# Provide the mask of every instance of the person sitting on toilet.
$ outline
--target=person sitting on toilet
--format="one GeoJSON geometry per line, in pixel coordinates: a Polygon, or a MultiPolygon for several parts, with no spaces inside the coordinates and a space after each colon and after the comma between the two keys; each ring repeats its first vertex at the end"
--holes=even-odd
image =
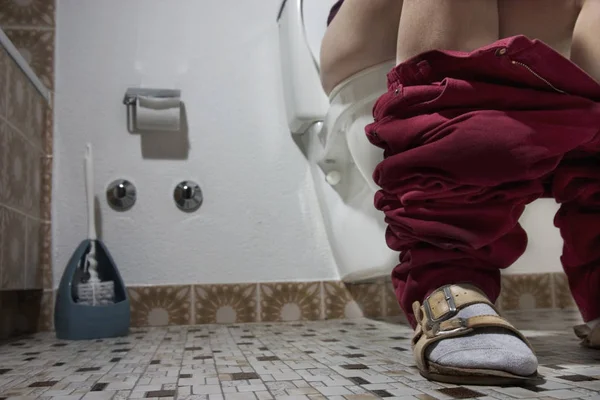
{"type": "Polygon", "coordinates": [[[393,59],[398,65],[388,73],[388,90],[375,104],[372,123],[364,128],[370,143],[384,150],[384,158],[372,175],[379,188],[374,205],[385,214],[388,227],[385,237],[390,248],[401,252],[400,263],[391,273],[398,301],[415,329],[413,347],[418,368],[429,379],[462,384],[514,384],[536,378],[538,361],[531,347],[521,333],[499,315],[493,305],[500,293],[500,270],[511,266],[526,250],[527,238],[518,221],[526,205],[539,198],[553,196],[562,206],[554,220],[564,240],[562,261],[573,296],[587,324],[574,328],[584,346],[600,348],[600,0],[344,0],[334,5],[321,49],[321,76],[324,89],[329,94],[342,82],[350,85],[355,74],[393,59]]]}

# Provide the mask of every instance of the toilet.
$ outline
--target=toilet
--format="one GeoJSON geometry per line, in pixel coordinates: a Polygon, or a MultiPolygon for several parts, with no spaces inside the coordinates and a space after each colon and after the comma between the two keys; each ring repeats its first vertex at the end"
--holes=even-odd
{"type": "MultiPolygon", "coordinates": [[[[386,73],[394,66],[394,62],[377,66],[375,73],[353,80],[352,84],[332,93],[331,100],[322,90],[319,75],[319,51],[326,28],[327,15],[336,0],[283,0],[278,17],[281,70],[288,128],[294,141],[300,146],[309,164],[321,213],[340,277],[343,281],[352,282],[387,277],[398,263],[399,254],[387,248],[385,237],[386,226],[383,213],[373,207],[373,198],[377,188],[371,178],[375,165],[383,159],[381,150],[367,142],[363,127],[372,121],[370,112],[376,99],[386,91],[386,73]],[[355,95],[367,86],[372,88],[370,96],[357,106],[350,106],[355,95]],[[355,126],[348,126],[343,114],[354,112],[362,115],[355,126]]],[[[541,199],[528,207],[521,221],[529,236],[528,250],[518,262],[505,272],[515,274],[557,272],[562,270],[559,260],[563,242],[552,222],[558,207],[553,200],[541,199]]]]}
{"type": "MultiPolygon", "coordinates": [[[[344,281],[363,281],[390,275],[391,270],[398,262],[398,254],[387,247],[384,236],[386,227],[383,215],[373,207],[373,196],[377,188],[371,179],[372,167],[382,159],[382,152],[367,142],[363,129],[354,129],[354,135],[350,138],[348,129],[342,122],[341,114],[345,112],[357,112],[356,107],[349,109],[339,101],[331,102],[322,89],[319,76],[319,54],[321,42],[326,29],[327,16],[335,0],[285,0],[282,5],[278,18],[280,41],[280,54],[286,111],[289,130],[307,157],[328,239],[337,265],[340,278],[344,281]]],[[[360,106],[371,110],[375,101],[386,89],[386,72],[394,65],[383,65],[376,82],[363,82],[378,88],[375,94],[360,106]]],[[[352,96],[352,87],[347,95],[352,96]]],[[[363,127],[370,121],[363,121],[363,127]]]]}

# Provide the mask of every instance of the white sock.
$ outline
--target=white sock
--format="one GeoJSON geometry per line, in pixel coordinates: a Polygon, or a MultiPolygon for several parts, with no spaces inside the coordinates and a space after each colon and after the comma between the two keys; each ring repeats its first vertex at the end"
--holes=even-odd
{"type": "MultiPolygon", "coordinates": [[[[500,370],[522,376],[528,376],[533,374],[537,371],[538,363],[536,356],[522,340],[505,329],[499,328],[481,328],[470,334],[460,337],[444,339],[430,346],[427,350],[426,356],[428,360],[444,366],[453,367],[500,370]]],[[[459,311],[456,318],[468,318],[478,315],[498,315],[491,307],[485,304],[474,304],[459,311]]]]}
{"type": "Polygon", "coordinates": [[[590,329],[593,329],[600,324],[600,318],[597,318],[597,319],[590,321],[586,323],[590,329]]]}

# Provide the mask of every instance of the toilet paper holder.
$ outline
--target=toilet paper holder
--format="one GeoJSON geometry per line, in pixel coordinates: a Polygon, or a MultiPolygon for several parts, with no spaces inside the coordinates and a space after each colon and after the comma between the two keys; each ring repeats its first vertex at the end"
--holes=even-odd
{"type": "Polygon", "coordinates": [[[163,89],[141,88],[128,88],[124,96],[123,102],[126,106],[127,110],[127,128],[130,133],[136,133],[136,128],[135,124],[136,116],[136,104],[139,97],[151,97],[159,99],[172,98],[181,98],[181,90],[175,89],[163,89]]]}

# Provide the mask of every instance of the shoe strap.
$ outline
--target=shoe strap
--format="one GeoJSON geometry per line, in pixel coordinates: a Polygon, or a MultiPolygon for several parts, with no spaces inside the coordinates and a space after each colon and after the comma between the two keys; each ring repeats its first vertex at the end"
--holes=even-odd
{"type": "Polygon", "coordinates": [[[479,289],[472,285],[466,284],[457,284],[444,286],[438,289],[425,299],[422,305],[418,307],[418,311],[414,310],[418,321],[426,325],[441,322],[452,318],[456,316],[460,310],[474,304],[485,304],[489,306],[497,312],[496,308],[489,300],[479,289]]]}

